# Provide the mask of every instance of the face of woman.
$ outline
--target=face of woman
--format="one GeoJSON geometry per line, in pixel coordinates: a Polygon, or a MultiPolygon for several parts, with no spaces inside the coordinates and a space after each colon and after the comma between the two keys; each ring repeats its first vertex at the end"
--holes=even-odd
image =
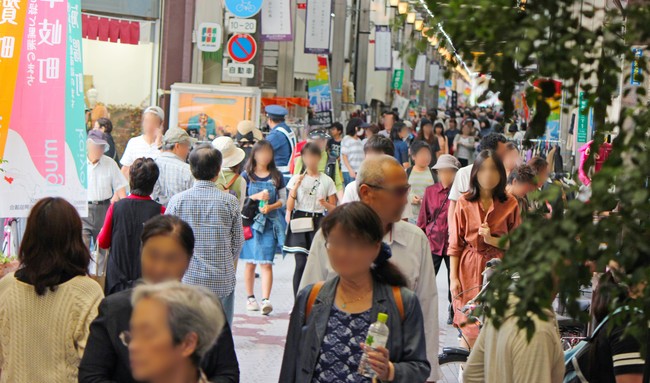
{"type": "Polygon", "coordinates": [[[169,235],[161,235],[150,238],[143,244],[141,257],[142,271],[143,278],[150,283],[158,283],[175,280],[181,280],[189,264],[190,256],[180,244],[175,236],[169,235]]]}
{"type": "Polygon", "coordinates": [[[134,308],[131,319],[130,326],[131,339],[128,347],[130,361],[133,377],[139,381],[156,381],[169,374],[191,356],[194,351],[188,347],[185,341],[175,346],[169,326],[167,308],[162,302],[149,298],[140,300],[134,308]]]}
{"type": "Polygon", "coordinates": [[[470,135],[472,130],[470,126],[468,125],[463,125],[462,132],[462,134],[467,136],[470,135]]]}
{"type": "Polygon", "coordinates": [[[318,165],[320,161],[321,157],[310,153],[306,153],[306,154],[302,156],[303,164],[304,162],[305,167],[313,170],[318,169],[318,165]]]}
{"type": "Polygon", "coordinates": [[[399,133],[399,137],[403,139],[407,137],[408,137],[409,133],[409,129],[405,127],[401,129],[399,133]]]}
{"type": "Polygon", "coordinates": [[[425,137],[431,136],[433,134],[434,130],[432,125],[431,124],[427,124],[421,129],[423,129],[423,133],[425,137]]]}
{"type": "Polygon", "coordinates": [[[370,243],[355,238],[337,225],[331,231],[328,236],[327,243],[327,248],[329,259],[333,269],[343,278],[352,278],[369,272],[371,266],[379,252],[380,243],[370,243]]]}
{"type": "Polygon", "coordinates": [[[263,148],[263,149],[257,151],[255,155],[255,158],[258,165],[264,166],[268,166],[273,158],[273,151],[267,148],[263,148]]]}
{"type": "Polygon", "coordinates": [[[517,167],[519,163],[519,153],[515,150],[511,150],[506,153],[506,154],[503,159],[503,164],[507,171],[510,171],[517,167]]]}
{"type": "Polygon", "coordinates": [[[499,184],[500,180],[500,174],[494,161],[490,158],[487,158],[482,164],[478,172],[478,181],[481,188],[487,190],[493,190],[499,184]]]}
{"type": "Polygon", "coordinates": [[[444,131],[444,129],[442,127],[438,126],[434,128],[434,131],[435,135],[442,135],[444,131]]]}

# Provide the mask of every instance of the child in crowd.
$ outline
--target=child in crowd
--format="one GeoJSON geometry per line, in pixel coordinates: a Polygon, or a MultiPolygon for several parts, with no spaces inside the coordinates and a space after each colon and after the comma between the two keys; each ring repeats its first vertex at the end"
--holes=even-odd
{"type": "Polygon", "coordinates": [[[411,147],[411,154],[414,165],[407,170],[409,184],[411,187],[409,198],[410,205],[407,207],[408,211],[409,222],[415,224],[420,212],[422,200],[426,188],[434,184],[435,180],[433,172],[429,167],[432,155],[430,146],[424,141],[415,141],[411,147]]]}
{"type": "Polygon", "coordinates": [[[301,158],[305,167],[303,171],[293,176],[287,186],[288,191],[287,208],[288,221],[289,225],[283,251],[294,254],[295,260],[295,270],[293,280],[294,295],[297,295],[300,283],[302,277],[313,238],[320,226],[320,222],[325,212],[333,210],[336,206],[336,188],[333,180],[318,169],[322,156],[321,148],[315,143],[307,143],[301,151],[301,158]]]}
{"type": "MultiPolygon", "coordinates": [[[[324,173],[334,181],[337,192],[337,199],[340,199],[343,195],[344,184],[339,157],[334,157],[331,147],[329,146],[331,142],[331,136],[327,134],[323,129],[310,131],[308,138],[307,143],[311,142],[316,144],[322,152],[322,155],[318,167],[319,172],[324,173]]],[[[302,155],[295,160],[295,165],[292,174],[294,175],[301,174],[303,169],[302,155]]]]}
{"type": "MultiPolygon", "coordinates": [[[[458,169],[461,165],[459,161],[451,155],[445,154],[440,157],[433,169],[437,171],[438,183],[427,188],[424,193],[422,204],[417,221],[417,226],[423,230],[429,239],[436,276],[440,268],[443,260],[447,269],[447,279],[449,285],[449,280],[450,260],[447,254],[448,244],[448,223],[449,193],[452,186],[458,169]]],[[[448,324],[452,324],[453,320],[453,310],[450,304],[448,324]]],[[[450,292],[448,296],[449,303],[452,303],[450,292]]]]}
{"type": "Polygon", "coordinates": [[[246,263],[244,278],[247,296],[247,311],[259,311],[260,307],[254,294],[255,267],[259,264],[261,268],[262,290],[262,303],[261,310],[263,315],[267,315],[274,309],[269,299],[273,281],[272,267],[277,245],[283,246],[284,242],[286,224],[280,210],[286,202],[286,194],[283,176],[275,165],[273,149],[269,141],[263,140],[254,145],[250,159],[242,176],[247,183],[246,196],[252,200],[260,202],[259,213],[255,218],[252,227],[253,237],[245,242],[239,259],[246,263]]]}

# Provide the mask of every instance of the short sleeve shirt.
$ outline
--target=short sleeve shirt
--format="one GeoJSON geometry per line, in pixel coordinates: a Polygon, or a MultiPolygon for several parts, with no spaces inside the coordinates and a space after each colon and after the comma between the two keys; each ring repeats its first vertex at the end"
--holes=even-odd
{"type": "Polygon", "coordinates": [[[158,149],[158,145],[154,142],[151,144],[147,144],[142,136],[140,136],[131,138],[128,142],[123,155],[120,162],[124,166],[130,166],[134,163],[136,159],[144,157],[145,158],[149,158],[156,159],[160,154],[160,150],[158,149]]]}
{"type": "Polygon", "coordinates": [[[453,201],[458,201],[461,196],[465,193],[469,191],[470,186],[471,172],[474,165],[469,165],[462,168],[458,171],[450,192],[449,199],[453,201]]]}
{"type": "MultiPolygon", "coordinates": [[[[641,345],[638,340],[630,336],[624,336],[624,327],[614,327],[610,333],[605,327],[598,332],[596,337],[597,343],[595,370],[586,377],[595,382],[616,383],[616,376],[628,374],[643,374],[646,361],[641,353],[641,345]]],[[[648,339],[645,336],[640,339],[648,339]]]]}
{"type": "Polygon", "coordinates": [[[88,160],[88,191],[87,195],[88,201],[95,202],[110,199],[116,191],[127,186],[128,183],[120,171],[116,163],[110,157],[103,155],[97,163],[93,164],[88,160]]]}
{"type": "Polygon", "coordinates": [[[343,172],[358,171],[365,157],[362,140],[357,139],[350,137],[352,136],[347,136],[342,139],[341,145],[341,154],[346,155],[349,163],[352,169],[348,169],[344,161],[342,161],[343,172]]]}
{"type": "MultiPolygon", "coordinates": [[[[319,200],[323,199],[327,200],[328,197],[336,194],[336,187],[333,180],[322,172],[318,178],[307,175],[305,177],[297,190],[297,197],[294,209],[301,211],[313,213],[322,213],[325,211],[324,207],[320,205],[319,200]]],[[[290,180],[286,189],[293,190],[300,176],[301,175],[294,175],[290,180]]]]}

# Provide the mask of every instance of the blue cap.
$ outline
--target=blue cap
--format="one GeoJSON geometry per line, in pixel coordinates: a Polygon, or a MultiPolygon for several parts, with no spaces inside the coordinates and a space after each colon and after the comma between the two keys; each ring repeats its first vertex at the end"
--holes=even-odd
{"type": "Polygon", "coordinates": [[[270,106],[266,106],[265,111],[268,115],[283,117],[287,115],[289,111],[285,108],[281,106],[277,105],[268,105],[270,106]]]}

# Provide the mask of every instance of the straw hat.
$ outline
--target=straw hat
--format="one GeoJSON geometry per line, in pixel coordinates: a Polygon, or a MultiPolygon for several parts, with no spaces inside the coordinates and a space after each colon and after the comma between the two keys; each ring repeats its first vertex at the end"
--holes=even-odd
{"type": "Polygon", "coordinates": [[[245,156],[245,152],[241,149],[236,146],[232,138],[225,136],[221,136],[212,141],[213,147],[220,151],[223,157],[222,164],[222,168],[231,168],[239,164],[244,160],[245,156]]]}
{"type": "Polygon", "coordinates": [[[236,140],[239,142],[253,142],[260,141],[264,139],[263,133],[258,129],[252,121],[248,120],[243,120],[238,123],[237,128],[237,133],[236,140]]]}

